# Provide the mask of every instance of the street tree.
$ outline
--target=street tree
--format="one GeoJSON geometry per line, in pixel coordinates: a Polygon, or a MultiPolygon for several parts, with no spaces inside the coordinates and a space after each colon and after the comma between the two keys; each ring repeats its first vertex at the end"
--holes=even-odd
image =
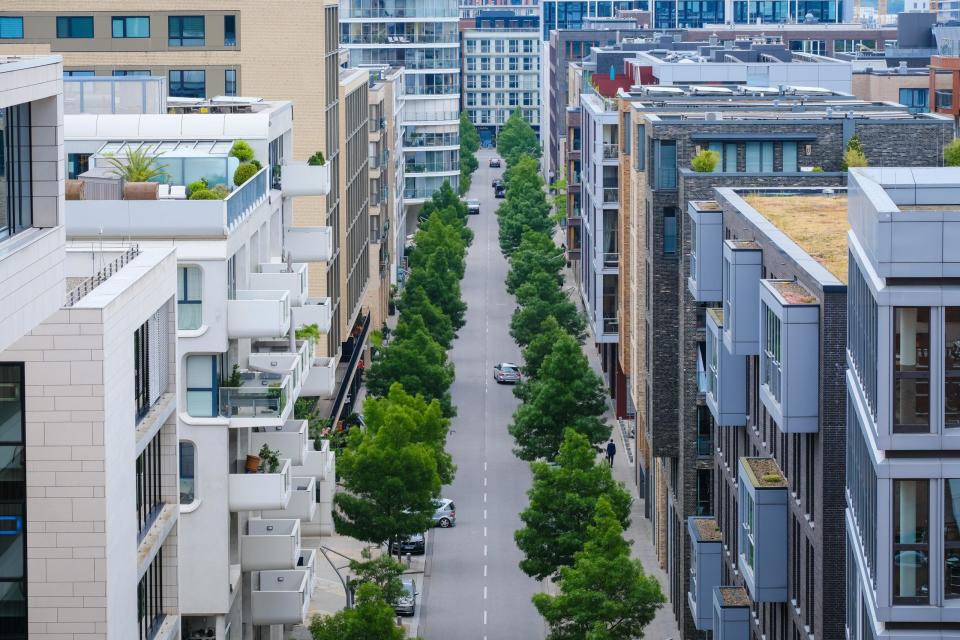
{"type": "Polygon", "coordinates": [[[434,211],[442,210],[452,206],[460,218],[465,223],[467,219],[468,213],[466,205],[446,179],[440,187],[434,192],[429,200],[426,200],[420,211],[418,218],[421,222],[429,218],[434,211]]]}
{"type": "Polygon", "coordinates": [[[314,615],[309,628],[313,640],[404,640],[406,634],[402,627],[397,625],[393,607],[386,601],[382,592],[375,584],[366,583],[357,589],[354,608],[344,609],[331,616],[323,617],[314,615]]]}
{"type": "Polygon", "coordinates": [[[385,601],[394,603],[403,593],[403,585],[400,577],[404,571],[404,566],[388,555],[382,555],[374,559],[369,549],[365,547],[361,552],[361,560],[351,560],[349,564],[352,575],[350,583],[355,592],[361,585],[369,583],[379,588],[385,601]]]}
{"type": "Polygon", "coordinates": [[[585,436],[591,444],[600,443],[609,437],[610,427],[602,417],[606,409],[604,386],[599,376],[593,372],[576,339],[566,334],[558,340],[540,367],[539,378],[530,382],[525,391],[527,401],[514,412],[513,422],[508,429],[516,443],[515,452],[521,459],[531,461],[539,459],[554,460],[560,448],[565,426],[585,436]]]}
{"type": "Polygon", "coordinates": [[[607,499],[620,526],[628,526],[632,498],[622,485],[614,480],[609,465],[596,464],[596,451],[585,436],[567,427],[555,467],[542,462],[531,463],[534,479],[529,493],[529,506],[519,515],[525,527],[515,532],[516,543],[525,556],[519,567],[529,575],[539,580],[557,577],[560,567],[573,565],[575,554],[583,549],[587,539],[588,527],[593,520],[598,499],[603,497],[607,499]]]}
{"type": "Polygon", "coordinates": [[[542,272],[553,275],[559,286],[562,282],[561,272],[565,264],[565,258],[562,251],[547,234],[531,230],[523,233],[520,243],[510,258],[510,266],[506,280],[507,290],[511,293],[515,293],[516,289],[528,280],[534,272],[542,272]]]}
{"type": "Polygon", "coordinates": [[[504,254],[509,256],[520,244],[523,234],[529,230],[540,232],[549,236],[554,228],[554,223],[550,216],[550,207],[543,189],[543,184],[536,161],[528,156],[522,156],[507,172],[507,189],[505,201],[497,208],[500,246],[504,254]]]}
{"type": "Polygon", "coordinates": [[[532,274],[527,282],[518,287],[515,294],[519,305],[511,317],[510,332],[515,341],[523,348],[529,345],[536,335],[544,321],[552,315],[560,327],[577,341],[582,342],[586,326],[583,316],[574,304],[550,275],[541,272],[532,274]]]}
{"type": "Polygon", "coordinates": [[[461,298],[460,279],[459,274],[463,269],[463,260],[451,250],[440,250],[426,256],[421,267],[412,269],[407,278],[406,286],[411,287],[421,286],[429,299],[435,304],[448,316],[455,331],[463,327],[466,305],[461,298]]]}
{"type": "Polygon", "coordinates": [[[454,333],[450,320],[439,307],[430,301],[422,286],[405,287],[397,304],[402,319],[415,315],[420,316],[429,334],[445,349],[450,349],[454,333]]]}
{"type": "Polygon", "coordinates": [[[630,557],[629,548],[630,543],[623,538],[623,529],[608,499],[601,496],[597,502],[593,522],[588,528],[587,540],[582,551],[576,553],[573,566],[561,567],[557,596],[540,593],[533,595],[534,605],[546,621],[550,630],[547,640],[630,640],[644,637],[644,630],[666,600],[656,579],[645,574],[640,561],[630,557]]]}
{"type": "Polygon", "coordinates": [[[465,111],[460,114],[459,132],[460,136],[460,175],[459,190],[461,194],[465,194],[470,188],[473,173],[479,166],[476,156],[480,146],[480,139],[476,128],[465,111]]]}
{"type": "Polygon", "coordinates": [[[497,151],[506,160],[509,165],[515,162],[519,156],[526,154],[538,158],[542,155],[538,137],[536,133],[522,115],[521,111],[518,106],[511,114],[500,130],[497,137],[497,151]]]}
{"type": "Polygon", "coordinates": [[[457,280],[462,279],[465,271],[465,258],[466,244],[456,223],[452,224],[445,223],[442,217],[450,213],[451,209],[445,209],[435,213],[432,217],[423,223],[415,236],[416,249],[409,258],[409,266],[411,270],[426,268],[429,258],[443,252],[451,262],[457,280]]]}
{"type": "Polygon", "coordinates": [[[539,380],[539,371],[544,359],[551,353],[554,345],[562,339],[567,333],[560,325],[555,317],[551,315],[544,319],[523,352],[523,362],[522,371],[527,381],[539,380]]]}

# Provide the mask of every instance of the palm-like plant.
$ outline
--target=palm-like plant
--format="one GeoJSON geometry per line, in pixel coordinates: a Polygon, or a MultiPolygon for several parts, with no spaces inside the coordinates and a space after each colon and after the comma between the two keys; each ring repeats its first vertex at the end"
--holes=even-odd
{"type": "Polygon", "coordinates": [[[146,150],[128,148],[125,157],[121,158],[111,154],[106,156],[106,160],[113,168],[113,173],[128,182],[147,182],[154,178],[164,178],[169,176],[166,170],[167,165],[159,163],[158,156],[149,154],[146,150]]]}

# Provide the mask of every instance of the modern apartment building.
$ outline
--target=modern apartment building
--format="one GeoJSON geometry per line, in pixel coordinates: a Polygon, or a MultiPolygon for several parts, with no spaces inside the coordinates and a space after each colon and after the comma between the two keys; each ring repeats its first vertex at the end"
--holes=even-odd
{"type": "Polygon", "coordinates": [[[954,245],[946,240],[957,220],[957,169],[868,169],[852,169],[849,180],[849,276],[846,387],[846,541],[846,629],[849,639],[954,636],[960,623],[955,606],[958,590],[956,563],[958,534],[956,461],[957,394],[952,372],[957,358],[957,312],[953,268],[954,245]]]}
{"type": "Polygon", "coordinates": [[[385,64],[403,68],[404,107],[401,122],[405,129],[403,144],[404,163],[412,162],[417,170],[405,169],[404,203],[418,209],[446,180],[456,188],[459,181],[459,125],[460,79],[459,6],[456,0],[432,0],[426,3],[418,3],[411,0],[392,0],[386,4],[364,0],[341,0],[340,18],[341,42],[348,52],[350,66],[385,64]]]}
{"type": "Polygon", "coordinates": [[[654,28],[700,28],[706,25],[751,24],[779,25],[785,23],[853,23],[853,2],[840,0],[774,0],[766,2],[751,2],[747,0],[707,0],[697,3],[688,3],[681,0],[653,0],[654,28]]]}
{"type": "Polygon", "coordinates": [[[537,16],[518,16],[510,11],[483,11],[465,28],[461,22],[463,58],[463,108],[477,128],[482,144],[493,145],[498,130],[517,108],[535,130],[539,129],[541,109],[540,80],[541,76],[540,59],[541,44],[537,16]]]}
{"type": "MultiPolygon", "coordinates": [[[[741,87],[649,87],[620,98],[621,199],[619,245],[620,288],[618,315],[625,330],[620,332],[618,351],[632,407],[636,408],[638,479],[661,562],[668,572],[675,614],[688,635],[695,632],[684,599],[689,580],[688,550],[684,534],[688,516],[710,515],[717,496],[713,495],[714,418],[706,397],[707,309],[721,300],[700,300],[690,288],[691,274],[704,263],[688,256],[696,253],[690,222],[685,214],[690,201],[712,200],[714,187],[812,186],[835,187],[843,184],[840,162],[846,140],[856,132],[873,164],[931,164],[940,161],[943,145],[953,137],[950,120],[929,114],[912,114],[904,107],[858,101],[844,95],[803,94],[749,95],[756,92],[741,87]],[[699,173],[690,169],[690,159],[701,149],[716,149],[721,159],[714,173],[699,173]]],[[[813,498],[813,503],[823,505],[822,496],[813,498]]],[[[719,274],[719,266],[706,272],[719,274]]]]}
{"type": "Polygon", "coordinates": [[[539,16],[539,0],[462,0],[460,3],[460,17],[463,19],[469,19],[477,17],[480,13],[489,10],[508,10],[512,12],[516,15],[531,16],[539,16]]]}

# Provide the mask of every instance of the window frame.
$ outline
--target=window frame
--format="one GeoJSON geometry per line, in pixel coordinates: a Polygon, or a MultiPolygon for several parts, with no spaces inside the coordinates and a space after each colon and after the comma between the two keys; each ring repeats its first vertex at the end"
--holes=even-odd
{"type": "Polygon", "coordinates": [[[203,271],[199,266],[187,264],[177,266],[177,310],[178,330],[197,330],[203,326],[203,271]],[[195,327],[186,327],[182,326],[180,312],[181,305],[200,305],[200,311],[199,324],[195,327]],[[199,273],[200,290],[195,299],[190,290],[188,272],[194,270],[199,273]]]}
{"type": "Polygon", "coordinates": [[[91,39],[95,37],[95,25],[93,16],[56,16],[56,37],[59,39],[91,39]],[[75,35],[72,33],[75,28],[74,26],[77,21],[89,26],[89,35],[75,35]]]}
{"type": "Polygon", "coordinates": [[[150,39],[152,28],[150,16],[132,15],[119,15],[117,16],[111,16],[111,37],[114,39],[150,39]],[[132,20],[146,20],[146,35],[128,35],[128,21],[132,20]],[[117,29],[118,23],[121,27],[122,35],[117,35],[117,29]]]}
{"type": "Polygon", "coordinates": [[[224,47],[237,47],[237,37],[236,20],[237,16],[232,14],[228,15],[224,15],[224,47]]]}
{"type": "Polygon", "coordinates": [[[168,89],[171,96],[179,97],[206,98],[206,73],[205,69],[169,69],[167,74],[168,80],[168,89]],[[198,73],[202,74],[202,95],[198,96],[194,95],[182,95],[174,94],[173,91],[174,82],[173,77],[174,74],[180,74],[180,80],[177,84],[178,87],[183,87],[186,83],[183,74],[187,73],[198,73]]]}
{"type": "Polygon", "coordinates": [[[229,96],[237,96],[237,69],[224,69],[224,95],[229,96]]]}
{"type": "Polygon", "coordinates": [[[181,48],[202,47],[206,46],[206,24],[204,15],[190,14],[185,15],[169,15],[167,18],[167,41],[168,47],[181,48]],[[194,36],[185,36],[186,24],[188,20],[192,21],[199,20],[202,30],[202,34],[200,37],[194,36]],[[175,24],[179,24],[179,28],[175,31],[175,24]],[[180,35],[173,35],[177,33],[180,35]]]}
{"type": "Polygon", "coordinates": [[[663,209],[663,226],[662,249],[663,255],[668,256],[676,256],[679,252],[679,212],[677,207],[668,206],[663,209]],[[672,232],[668,233],[668,219],[672,219],[672,232]]]}
{"type": "MultiPolygon", "coordinates": [[[[932,308],[927,306],[896,306],[891,308],[892,315],[891,350],[891,430],[893,434],[910,433],[930,433],[933,426],[932,420],[931,387],[933,383],[931,372],[931,351],[933,335],[933,315],[932,308]],[[926,312],[927,334],[927,356],[926,369],[916,369],[908,371],[900,371],[897,364],[898,350],[897,344],[899,320],[898,309],[914,309],[918,311],[918,321],[922,312],[926,312]],[[897,384],[901,380],[918,380],[918,387],[925,380],[927,387],[927,417],[926,424],[918,423],[902,424],[898,422],[898,404],[899,396],[896,392],[897,384]]],[[[920,395],[915,392],[914,400],[920,395]]]]}
{"type": "Polygon", "coordinates": [[[196,504],[199,499],[198,494],[197,473],[198,465],[196,464],[197,456],[197,449],[195,441],[182,439],[178,443],[178,492],[180,496],[180,503],[181,507],[196,504]],[[191,489],[192,499],[186,503],[184,500],[183,483],[185,478],[184,473],[184,461],[187,457],[184,453],[185,446],[189,446],[192,450],[189,455],[190,463],[190,470],[189,480],[191,484],[191,489]]]}
{"type": "Polygon", "coordinates": [[[24,39],[24,20],[23,16],[0,16],[0,39],[7,40],[20,40],[24,39]],[[14,26],[15,32],[19,32],[19,35],[3,35],[5,23],[6,24],[18,25],[18,30],[14,26]]]}
{"type": "Polygon", "coordinates": [[[190,354],[184,360],[184,386],[186,394],[185,403],[185,412],[192,417],[199,418],[214,418],[219,416],[219,391],[220,383],[218,371],[218,356],[215,354],[190,354]],[[210,387],[190,386],[189,379],[190,361],[194,358],[199,358],[208,359],[211,368],[210,373],[210,387]],[[210,411],[209,415],[195,415],[189,412],[191,409],[189,397],[191,393],[210,393],[211,396],[210,411]]]}
{"type": "Polygon", "coordinates": [[[893,478],[891,485],[891,579],[891,601],[894,606],[901,605],[930,605],[930,531],[933,514],[931,507],[931,481],[927,478],[893,478]],[[918,532],[921,539],[925,538],[925,542],[897,542],[897,527],[901,520],[899,516],[900,492],[897,485],[908,482],[917,482],[918,486],[927,488],[921,497],[926,499],[926,524],[927,528],[925,532],[918,532]],[[926,570],[927,596],[897,596],[895,587],[898,576],[896,558],[898,553],[913,552],[924,555],[926,559],[926,570]]]}

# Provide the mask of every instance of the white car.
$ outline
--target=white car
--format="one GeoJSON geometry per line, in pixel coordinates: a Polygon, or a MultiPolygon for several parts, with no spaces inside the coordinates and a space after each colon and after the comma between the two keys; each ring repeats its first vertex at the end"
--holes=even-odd
{"type": "Polygon", "coordinates": [[[515,364],[507,362],[502,362],[494,365],[494,379],[498,384],[507,383],[517,383],[521,381],[521,374],[519,366],[515,364]]]}

